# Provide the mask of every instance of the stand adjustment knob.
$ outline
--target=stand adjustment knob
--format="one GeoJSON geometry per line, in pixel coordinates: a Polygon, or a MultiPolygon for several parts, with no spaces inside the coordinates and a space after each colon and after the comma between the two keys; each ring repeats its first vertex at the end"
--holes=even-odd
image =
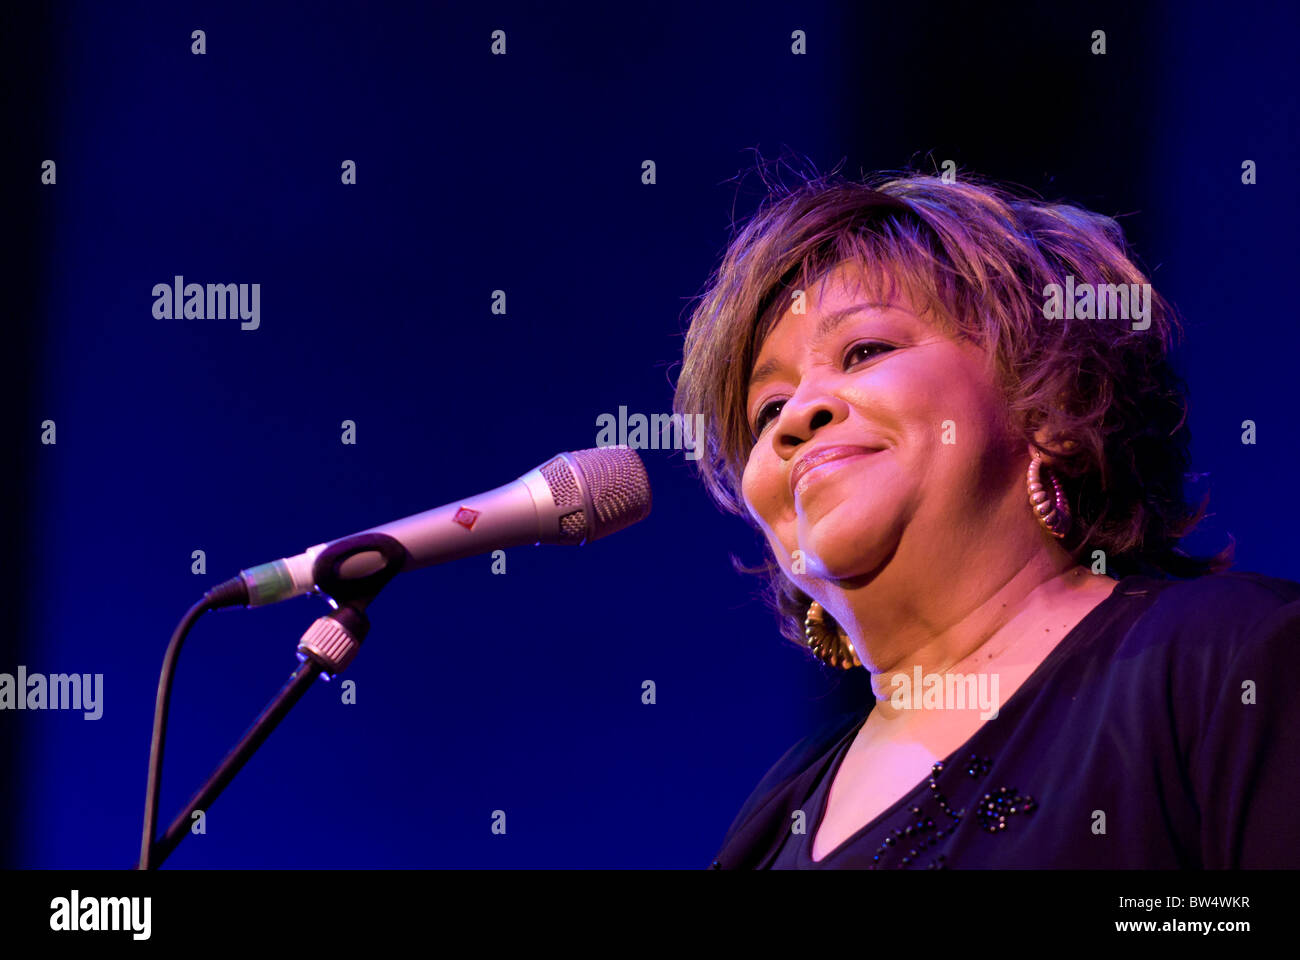
{"type": "Polygon", "coordinates": [[[320,617],[309,627],[300,640],[298,650],[300,654],[305,654],[321,664],[324,672],[331,675],[342,672],[353,660],[360,647],[365,631],[358,631],[362,636],[355,636],[353,631],[338,619],[336,615],[320,617]]]}

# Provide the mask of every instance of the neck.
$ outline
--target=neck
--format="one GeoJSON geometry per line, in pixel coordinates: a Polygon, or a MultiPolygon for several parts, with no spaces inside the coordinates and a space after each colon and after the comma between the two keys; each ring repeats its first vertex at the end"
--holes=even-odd
{"type": "Polygon", "coordinates": [[[1115,582],[1074,564],[1066,552],[1049,543],[1000,571],[972,557],[965,569],[980,572],[937,581],[931,588],[919,592],[915,586],[922,578],[905,578],[912,589],[890,595],[891,579],[882,576],[847,593],[843,599],[848,621],[834,614],[850,636],[863,663],[871,673],[873,690],[883,715],[897,714],[890,704],[891,696],[903,681],[895,679],[901,674],[911,683],[918,667],[922,675],[998,673],[1000,668],[1018,662],[1036,664],[1093,607],[1112,591],[1115,582]]]}

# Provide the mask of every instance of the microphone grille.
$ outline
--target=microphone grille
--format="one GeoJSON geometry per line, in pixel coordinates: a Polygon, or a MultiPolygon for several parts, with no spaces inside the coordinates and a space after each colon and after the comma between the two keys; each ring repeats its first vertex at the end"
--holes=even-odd
{"type": "MultiPolygon", "coordinates": [[[[652,500],[649,479],[639,455],[631,448],[624,446],[609,446],[569,452],[565,456],[581,474],[590,492],[594,509],[593,528],[586,531],[586,539],[590,542],[623,529],[643,519],[649,514],[652,500]]],[[[561,494],[574,497],[581,505],[581,493],[571,475],[562,479],[573,485],[572,495],[568,493],[568,485],[562,481],[558,484],[557,504],[561,494]]],[[[557,483],[551,482],[552,491],[556,491],[557,483]]]]}
{"type": "Polygon", "coordinates": [[[563,455],[557,455],[539,468],[548,485],[553,500],[558,509],[565,511],[560,521],[560,543],[576,545],[587,539],[589,529],[580,488],[572,466],[563,455]]]}

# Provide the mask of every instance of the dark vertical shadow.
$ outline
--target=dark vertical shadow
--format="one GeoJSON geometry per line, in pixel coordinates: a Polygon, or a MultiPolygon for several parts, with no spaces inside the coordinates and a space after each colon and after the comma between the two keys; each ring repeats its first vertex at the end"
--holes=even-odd
{"type": "Polygon", "coordinates": [[[1024,186],[1050,199],[1068,199],[1109,215],[1132,212],[1142,207],[1144,156],[1152,147],[1151,109],[1160,47],[1148,11],[1110,1],[1077,9],[1023,2],[1001,7],[931,2],[878,8],[854,5],[837,54],[856,76],[849,76],[839,126],[845,131],[845,152],[867,169],[908,167],[935,174],[945,160],[954,160],[960,170],[1024,186]],[[1106,54],[1091,53],[1093,30],[1105,31],[1106,54]]]}
{"type": "MultiPolygon", "coordinates": [[[[40,418],[34,400],[40,331],[44,324],[43,306],[39,301],[40,282],[51,236],[43,211],[49,206],[39,181],[41,160],[51,156],[52,144],[49,102],[54,73],[53,15],[46,4],[5,4],[0,11],[0,59],[6,108],[5,195],[5,322],[0,330],[7,366],[0,388],[9,433],[4,484],[6,548],[0,552],[0,581],[8,598],[4,627],[0,631],[0,672],[13,674],[28,652],[25,640],[35,628],[26,602],[34,588],[27,566],[27,549],[41,533],[32,527],[31,510],[40,418]]],[[[21,714],[0,715],[0,868],[13,869],[20,861],[21,816],[25,794],[21,714]]]]}

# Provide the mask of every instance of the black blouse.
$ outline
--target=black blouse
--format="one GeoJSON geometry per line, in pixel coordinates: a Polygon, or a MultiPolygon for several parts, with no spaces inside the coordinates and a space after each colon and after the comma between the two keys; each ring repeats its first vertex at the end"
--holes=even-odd
{"type": "Polygon", "coordinates": [[[919,785],[816,863],[810,853],[832,780],[871,707],[837,718],[790,749],[770,770],[743,806],[712,865],[715,869],[974,868],[1298,868],[1300,858],[1300,584],[1252,573],[1228,572],[1185,581],[1129,575],[1069,632],[1003,706],[919,785]]]}

